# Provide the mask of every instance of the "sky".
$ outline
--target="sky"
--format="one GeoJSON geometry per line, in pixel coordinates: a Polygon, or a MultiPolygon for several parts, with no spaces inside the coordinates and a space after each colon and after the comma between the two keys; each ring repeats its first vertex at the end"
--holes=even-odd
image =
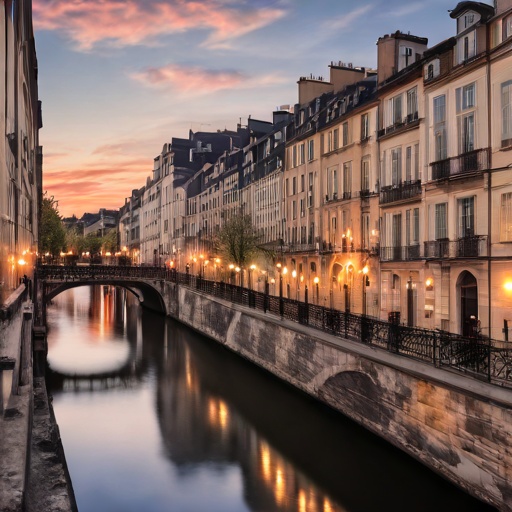
{"type": "Polygon", "coordinates": [[[276,106],[297,103],[297,81],[300,76],[329,76],[328,67],[331,61],[352,62],[354,66],[377,67],[377,38],[397,30],[428,38],[430,47],[455,34],[455,23],[447,11],[457,6],[454,0],[169,0],[32,0],[39,73],[39,95],[43,105],[43,129],[39,132],[44,154],[43,189],[59,200],[60,214],[81,216],[85,212],[97,212],[99,208],[120,208],[133,189],[142,187],[153,170],[153,160],[173,137],[187,138],[189,130],[235,129],[238,122],[246,123],[248,116],[269,121],[276,106]]]}

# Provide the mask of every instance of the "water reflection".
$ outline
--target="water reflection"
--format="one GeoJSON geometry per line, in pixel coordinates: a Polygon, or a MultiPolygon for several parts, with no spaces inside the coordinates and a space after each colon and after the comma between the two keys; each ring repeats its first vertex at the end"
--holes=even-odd
{"type": "Polygon", "coordinates": [[[466,512],[491,510],[455,488],[405,455],[340,415],[292,389],[230,352],[179,324],[144,311],[123,290],[96,288],[71,290],[60,296],[48,315],[51,325],[50,366],[58,364],[57,381],[51,383],[55,396],[54,403],[80,511],[207,511],[300,512],[435,511],[466,512]],[[107,376],[101,365],[90,370],[95,375],[67,378],[87,361],[87,365],[108,358],[107,376]],[[70,339],[79,352],[74,356],[60,346],[70,339]],[[112,343],[120,350],[115,358],[105,346],[112,343]],[[83,333],[87,333],[87,342],[76,341],[83,333]]]}

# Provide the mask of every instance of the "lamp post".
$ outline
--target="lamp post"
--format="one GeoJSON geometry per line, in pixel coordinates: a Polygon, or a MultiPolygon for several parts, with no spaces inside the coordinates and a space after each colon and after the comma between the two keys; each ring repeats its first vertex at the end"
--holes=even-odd
{"type": "Polygon", "coordinates": [[[319,304],[319,277],[315,277],[314,279],[314,283],[316,286],[316,292],[317,300],[317,304],[319,304]]]}
{"type": "MultiPolygon", "coordinates": [[[[297,274],[296,270],[293,270],[292,272],[292,276],[295,280],[297,278],[297,274]]],[[[296,295],[296,299],[297,301],[299,297],[298,296],[298,287],[299,286],[295,287],[296,295]]]]}
{"type": "Polygon", "coordinates": [[[256,268],[256,264],[255,266],[254,264],[250,266],[249,273],[249,286],[250,290],[253,290],[253,273],[256,268]]]}
{"type": "MultiPolygon", "coordinates": [[[[235,269],[236,273],[240,275],[241,269],[241,268],[237,266],[235,269]]],[[[240,286],[242,285],[241,280],[239,280],[240,284],[240,286]]],[[[236,282],[235,283],[236,285],[236,282]]]]}
{"type": "Polygon", "coordinates": [[[363,316],[366,316],[367,312],[366,290],[366,288],[369,284],[369,280],[368,275],[369,269],[367,265],[363,268],[362,272],[363,276],[363,291],[362,289],[363,303],[362,312],[363,316]]]}

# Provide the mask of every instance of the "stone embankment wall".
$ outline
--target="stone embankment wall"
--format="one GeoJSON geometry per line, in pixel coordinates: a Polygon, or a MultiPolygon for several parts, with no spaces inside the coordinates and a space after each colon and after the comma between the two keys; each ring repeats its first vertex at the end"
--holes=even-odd
{"type": "Polygon", "coordinates": [[[408,453],[472,494],[504,511],[512,512],[512,391],[501,388],[378,349],[335,337],[304,326],[253,310],[212,298],[178,285],[167,283],[162,287],[168,314],[201,333],[208,336],[289,383],[333,407],[408,453]]]}

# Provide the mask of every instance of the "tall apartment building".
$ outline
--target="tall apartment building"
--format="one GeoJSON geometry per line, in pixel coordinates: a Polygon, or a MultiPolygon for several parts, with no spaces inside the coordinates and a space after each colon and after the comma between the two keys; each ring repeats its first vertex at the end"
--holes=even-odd
{"type": "Polygon", "coordinates": [[[0,10],[0,72],[2,76],[0,83],[0,97],[3,105],[0,119],[1,129],[4,139],[0,146],[0,305],[6,300],[19,283],[19,278],[25,274],[31,275],[38,249],[38,215],[42,193],[42,149],[39,145],[38,131],[42,126],[41,105],[38,100],[37,63],[33,30],[31,1],[25,0],[5,0],[0,10]]]}
{"type": "MultiPolygon", "coordinates": [[[[274,249],[287,273],[282,275],[285,296],[304,300],[307,286],[309,301],[344,310],[411,325],[472,335],[478,332],[499,339],[509,339],[512,307],[512,152],[512,0],[496,0],[494,6],[463,0],[450,13],[457,27],[453,36],[430,48],[425,38],[397,32],[377,40],[377,71],[331,62],[329,80],[303,76],[298,83],[299,102],[291,109],[274,113],[273,124],[250,120],[244,132],[210,158],[181,166],[189,172],[177,172],[163,201],[161,173],[146,188],[148,211],[154,210],[145,234],[168,204],[164,217],[170,222],[154,232],[160,239],[141,261],[152,263],[172,258],[181,269],[201,252],[210,259],[215,256],[212,241],[223,222],[240,209],[250,214],[263,244],[274,249]],[[153,261],[152,253],[163,256],[153,261]]],[[[275,268],[267,278],[277,281],[279,277],[275,268]]],[[[208,151],[208,146],[197,145],[196,150],[208,151]]],[[[278,293],[277,282],[270,292],[278,293]]]]}

